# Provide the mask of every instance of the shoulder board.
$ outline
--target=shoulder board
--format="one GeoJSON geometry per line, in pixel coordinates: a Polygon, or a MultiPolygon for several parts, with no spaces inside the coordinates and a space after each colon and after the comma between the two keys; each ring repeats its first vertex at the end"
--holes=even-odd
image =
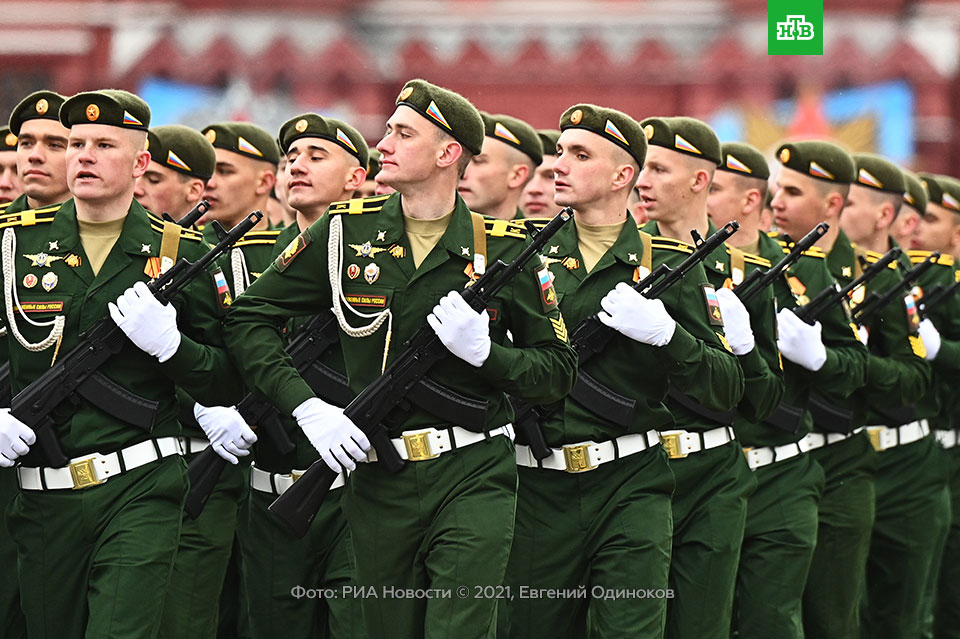
{"type": "Polygon", "coordinates": [[[266,230],[264,231],[250,231],[232,246],[237,247],[255,245],[274,245],[282,230],[266,230]]]}
{"type": "Polygon", "coordinates": [[[332,203],[328,210],[331,215],[338,214],[359,214],[379,212],[390,195],[384,195],[367,198],[359,199],[354,199],[332,203]]]}
{"type": "Polygon", "coordinates": [[[531,222],[537,229],[541,229],[547,225],[553,218],[542,218],[538,217],[536,218],[525,218],[523,222],[531,222]]]}
{"type": "MultiPolygon", "coordinates": [[[[159,233],[163,234],[163,227],[166,221],[162,218],[148,211],[147,214],[152,230],[159,233]]],[[[192,228],[181,228],[181,238],[199,242],[203,240],[202,233],[192,228]]]]}
{"type": "Polygon", "coordinates": [[[2,203],[0,203],[0,212],[1,212],[7,209],[12,202],[12,199],[11,201],[2,203]]]}
{"type": "MultiPolygon", "coordinates": [[[[924,262],[932,253],[931,251],[919,250],[909,250],[906,252],[912,264],[918,264],[924,262]]],[[[935,263],[939,265],[948,266],[953,266],[955,262],[953,256],[941,254],[935,263]]]]}
{"type": "Polygon", "coordinates": [[[522,222],[510,220],[504,220],[484,217],[486,235],[493,237],[510,237],[520,239],[525,239],[527,234],[526,229],[522,222]]]}
{"type": "MultiPolygon", "coordinates": [[[[772,265],[770,261],[763,257],[755,254],[744,251],[742,251],[745,263],[752,264],[767,268],[770,268],[772,265]]],[[[731,254],[729,246],[726,253],[731,254]]]]}
{"type": "MultiPolygon", "coordinates": [[[[868,263],[873,264],[880,260],[884,254],[864,249],[861,249],[863,255],[868,263]]],[[[893,260],[886,266],[895,272],[898,268],[898,264],[897,260],[893,260]]]]}
{"type": "Polygon", "coordinates": [[[52,222],[61,205],[59,204],[52,206],[39,209],[32,209],[14,213],[0,215],[0,228],[24,226],[29,226],[41,223],[47,223],[52,222]]]}
{"type": "MultiPolygon", "coordinates": [[[[827,255],[821,248],[814,246],[802,252],[803,256],[826,259],[827,255]]],[[[785,254],[789,254],[791,249],[791,245],[784,241],[778,239],[777,241],[785,254]]],[[[777,235],[772,235],[775,240],[777,235]]]]}
{"type": "Polygon", "coordinates": [[[652,239],[652,247],[655,249],[665,249],[690,254],[694,253],[694,248],[691,244],[670,238],[661,236],[654,236],[652,239]]]}

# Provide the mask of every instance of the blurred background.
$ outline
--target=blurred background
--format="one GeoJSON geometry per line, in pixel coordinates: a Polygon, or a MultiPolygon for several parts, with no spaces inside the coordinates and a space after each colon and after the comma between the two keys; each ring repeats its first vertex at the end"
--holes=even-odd
{"type": "Polygon", "coordinates": [[[375,144],[404,81],[419,76],[462,93],[483,110],[513,114],[540,128],[555,128],[564,108],[582,100],[620,109],[639,119],[656,115],[690,115],[710,122],[723,140],[745,140],[767,151],[785,137],[830,136],[854,151],[876,151],[913,169],[960,175],[960,145],[956,144],[960,103],[960,0],[824,0],[824,56],[767,56],[767,0],[0,0],[0,120],[30,91],[46,87],[68,95],[83,90],[112,87],[136,91],[152,105],[154,125],[179,122],[197,127],[228,119],[251,120],[275,132],[286,119],[309,110],[351,121],[375,144]]]}

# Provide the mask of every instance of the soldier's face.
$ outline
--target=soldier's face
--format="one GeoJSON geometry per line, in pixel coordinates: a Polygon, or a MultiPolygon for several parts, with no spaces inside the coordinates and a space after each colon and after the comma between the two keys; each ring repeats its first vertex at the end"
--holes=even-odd
{"type": "Polygon", "coordinates": [[[203,197],[209,201],[211,206],[205,218],[220,220],[229,229],[237,222],[259,207],[264,195],[268,194],[275,181],[275,170],[266,162],[252,159],[222,148],[215,148],[216,160],[214,174],[207,183],[203,197]]]}
{"type": "Polygon", "coordinates": [[[71,127],[67,150],[65,155],[68,187],[76,199],[94,203],[105,203],[132,195],[136,179],[145,172],[149,164],[149,154],[144,150],[146,138],[137,131],[132,131],[113,126],[97,124],[81,124],[71,127]]]}
{"type": "Polygon", "coordinates": [[[817,224],[825,219],[828,204],[814,179],[786,167],[782,167],[775,183],[778,187],[771,203],[775,223],[781,233],[785,233],[796,239],[801,238],[817,224]]]}
{"type": "Polygon", "coordinates": [[[597,202],[609,197],[612,191],[612,184],[618,169],[610,143],[598,135],[587,130],[570,128],[563,131],[558,140],[558,154],[553,166],[555,177],[555,204],[561,207],[570,206],[574,208],[581,208],[590,203],[597,202]]]}
{"type": "Polygon", "coordinates": [[[695,180],[696,172],[683,154],[661,147],[652,145],[648,147],[644,166],[641,170],[636,186],[644,209],[649,219],[657,221],[670,221],[683,213],[694,196],[691,187],[695,180]]]}
{"type": "Polygon", "coordinates": [[[10,202],[22,193],[17,173],[17,155],[16,151],[2,151],[0,154],[0,203],[10,202]]]}
{"type": "Polygon", "coordinates": [[[901,209],[890,228],[890,234],[899,245],[903,247],[914,248],[911,244],[913,234],[919,223],[920,216],[916,210],[911,206],[904,204],[901,209]]]}
{"type": "Polygon", "coordinates": [[[532,177],[525,186],[521,194],[519,205],[521,209],[527,217],[550,217],[556,214],[560,209],[554,202],[554,164],[557,156],[544,154],[542,163],[536,168],[532,177]]]}
{"type": "Polygon", "coordinates": [[[718,227],[741,218],[746,204],[746,194],[742,188],[740,182],[735,175],[727,171],[715,171],[715,173],[708,191],[707,204],[707,211],[709,219],[718,227]]]}
{"type": "Polygon", "coordinates": [[[137,179],[134,196],[145,208],[159,215],[164,212],[169,213],[174,219],[178,219],[188,212],[193,205],[198,201],[203,189],[201,180],[185,176],[152,160],[144,175],[137,179]],[[195,181],[200,183],[199,189],[194,185],[195,181]]]}
{"type": "Polygon", "coordinates": [[[385,135],[376,147],[381,154],[381,169],[376,178],[377,182],[401,191],[403,185],[421,182],[430,178],[437,169],[437,162],[442,152],[443,145],[438,135],[437,127],[407,105],[399,105],[387,122],[385,135]]]}
{"type": "Polygon", "coordinates": [[[914,249],[933,251],[940,251],[945,254],[952,255],[958,243],[958,234],[960,234],[960,215],[938,204],[930,203],[927,207],[925,213],[920,219],[909,242],[909,248],[914,249]]]}
{"type": "Polygon", "coordinates": [[[57,121],[45,119],[34,119],[23,122],[18,138],[18,146],[16,154],[18,172],[23,189],[27,196],[46,203],[52,203],[65,195],[68,189],[66,173],[66,152],[70,131],[57,121]]]}
{"type": "Polygon", "coordinates": [[[330,203],[349,197],[354,189],[348,186],[355,170],[360,167],[358,161],[338,145],[328,140],[317,138],[300,138],[291,144],[286,155],[288,163],[287,168],[289,175],[287,186],[288,202],[292,208],[303,211],[325,210],[330,203]]]}
{"type": "Polygon", "coordinates": [[[503,203],[509,196],[512,173],[515,169],[513,149],[503,142],[485,136],[481,153],[475,156],[468,165],[458,187],[458,191],[469,208],[476,212],[485,213],[503,203]]]}
{"type": "Polygon", "coordinates": [[[882,213],[877,201],[868,188],[857,184],[852,184],[844,207],[839,220],[840,227],[852,242],[862,242],[873,235],[877,231],[882,220],[882,213]]]}

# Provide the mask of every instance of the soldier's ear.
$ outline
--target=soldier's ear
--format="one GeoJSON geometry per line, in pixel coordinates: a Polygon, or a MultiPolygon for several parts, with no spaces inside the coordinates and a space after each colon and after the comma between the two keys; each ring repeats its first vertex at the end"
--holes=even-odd
{"type": "Polygon", "coordinates": [[[347,180],[345,184],[345,190],[350,191],[355,191],[363,185],[366,179],[366,170],[359,166],[356,166],[351,168],[350,172],[347,177],[347,180]]]}
{"type": "Polygon", "coordinates": [[[274,187],[276,183],[276,174],[274,170],[268,169],[264,169],[259,173],[257,181],[257,187],[255,191],[257,195],[261,195],[268,194],[274,187]]]}

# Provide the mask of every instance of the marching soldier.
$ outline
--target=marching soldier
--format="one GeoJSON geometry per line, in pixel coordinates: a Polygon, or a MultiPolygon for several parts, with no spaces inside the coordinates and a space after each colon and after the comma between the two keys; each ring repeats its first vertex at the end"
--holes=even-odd
{"type": "Polygon", "coordinates": [[[214,150],[209,141],[196,130],[180,125],[169,125],[152,128],[149,132],[147,148],[152,158],[146,173],[137,180],[134,196],[143,207],[157,214],[167,213],[175,220],[179,220],[191,210],[202,198],[207,182],[213,174],[216,161],[214,150]]]}
{"type": "Polygon", "coordinates": [[[472,159],[460,181],[458,192],[471,210],[495,218],[507,220],[523,218],[523,213],[518,207],[522,191],[543,158],[543,148],[538,134],[530,125],[514,117],[481,112],[485,130],[485,135],[481,153],[472,159]]]}
{"type": "Polygon", "coordinates": [[[549,129],[537,131],[543,149],[542,160],[533,172],[531,177],[522,190],[519,207],[524,217],[540,217],[551,218],[560,210],[554,201],[554,181],[553,164],[556,159],[557,148],[556,147],[560,132],[556,130],[549,129]]]}
{"type": "Polygon", "coordinates": [[[78,396],[70,406],[53,414],[54,430],[71,465],[50,469],[43,451],[30,451],[37,435],[5,409],[0,416],[1,465],[22,462],[17,471],[21,490],[9,511],[8,525],[17,545],[22,604],[30,637],[156,637],[179,532],[187,479],[179,445],[174,384],[185,386],[207,401],[236,401],[229,389],[241,387],[221,346],[219,320],[225,299],[218,293],[219,271],[194,280],[172,304],[162,306],[144,285],[159,270],[163,257],[196,259],[206,252],[199,234],[186,230],[165,233],[163,221],[147,213],[133,198],[135,179],[145,172],[150,157],[145,148],[150,108],[136,96],[123,91],[105,90],[74,95],[59,110],[62,123],[71,129],[66,157],[68,182],[74,197],[60,206],[3,216],[5,288],[15,296],[16,305],[3,307],[8,321],[12,387],[17,393],[49,368],[52,360],[74,349],[84,331],[108,313],[130,340],[99,371],[128,393],[157,403],[148,421],[132,425],[103,410],[100,402],[78,396]]]}
{"type": "Polygon", "coordinates": [[[59,110],[65,99],[62,95],[49,91],[38,91],[27,96],[14,108],[9,120],[10,132],[17,137],[17,169],[23,194],[4,209],[3,213],[13,213],[28,209],[43,209],[63,202],[70,197],[66,178],[65,155],[69,130],[58,119],[59,110]]]}
{"type": "Polygon", "coordinates": [[[912,249],[917,247],[912,246],[911,239],[923,213],[927,198],[924,186],[917,175],[900,167],[906,186],[903,196],[903,204],[890,229],[890,236],[899,246],[912,249]]]}
{"type": "Polygon", "coordinates": [[[0,130],[0,205],[8,204],[23,193],[17,173],[17,136],[13,134],[7,126],[2,126],[0,130]]]}
{"type": "MultiPolygon", "coordinates": [[[[670,568],[670,584],[676,596],[669,602],[666,637],[673,639],[709,639],[729,636],[734,586],[748,498],[757,486],[735,437],[731,412],[743,396],[744,374],[725,335],[720,302],[710,281],[697,285],[696,292],[705,300],[709,325],[714,336],[730,353],[726,368],[717,371],[709,385],[700,378],[678,379],[669,388],[666,403],[676,423],[659,429],[678,485],[673,498],[673,552],[670,568]],[[725,392],[703,393],[710,386],[725,392]]],[[[720,160],[720,144],[714,132],[703,122],[690,118],[649,118],[641,122],[650,147],[637,184],[650,223],[643,229],[657,236],[656,241],[690,251],[690,230],[708,233],[706,206],[709,185],[720,160]]],[[[780,382],[765,362],[755,361],[754,380],[781,393],[780,382]]],[[[735,327],[737,348],[743,355],[755,350],[748,325],[735,327]]],[[[746,322],[746,313],[740,304],[739,321],[746,322]]],[[[729,275],[723,254],[724,276],[729,275]]]]}

